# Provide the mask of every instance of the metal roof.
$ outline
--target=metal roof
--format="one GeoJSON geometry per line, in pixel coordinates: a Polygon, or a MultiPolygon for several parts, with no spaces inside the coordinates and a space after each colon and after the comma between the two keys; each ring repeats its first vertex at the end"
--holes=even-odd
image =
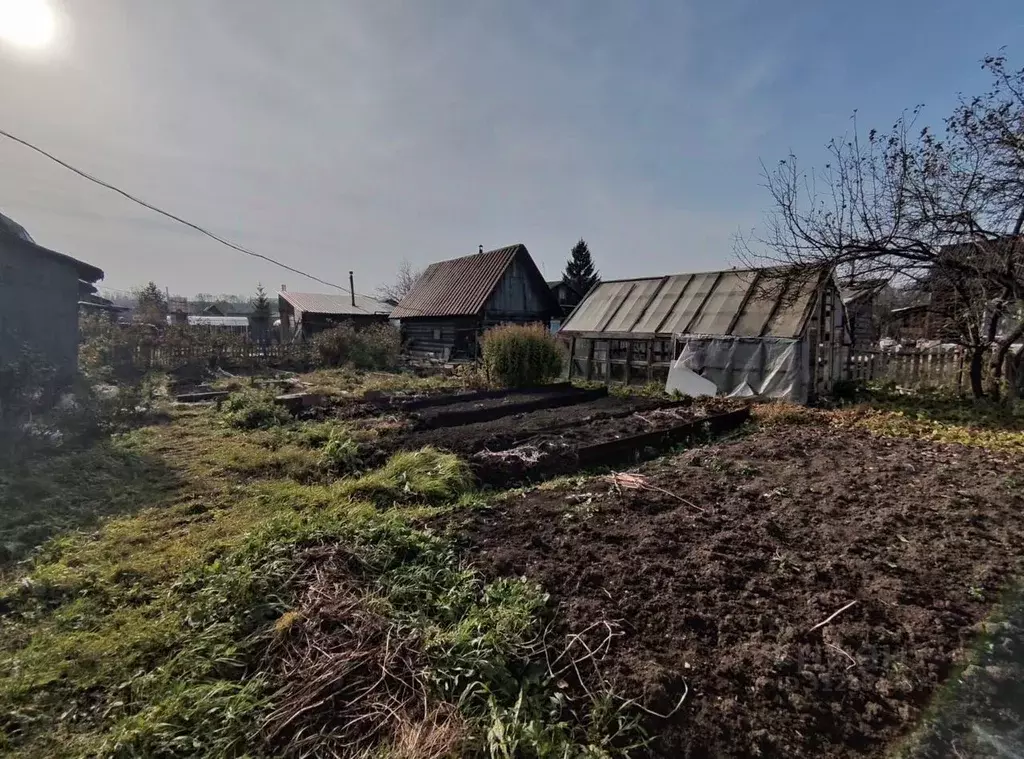
{"type": "Polygon", "coordinates": [[[698,334],[745,337],[765,336],[795,338],[801,336],[822,277],[782,278],[780,269],[753,269],[671,275],[662,277],[602,282],[589,293],[574,310],[560,329],[559,334],[618,334],[627,337],[670,337],[676,334],[698,334]]]}
{"type": "Polygon", "coordinates": [[[291,305],[296,312],[302,312],[331,315],[389,315],[393,309],[390,305],[366,296],[356,294],[354,298],[355,306],[351,294],[333,294],[303,293],[288,291],[278,292],[279,299],[291,305]]]}
{"type": "MultiPolygon", "coordinates": [[[[505,272],[517,255],[521,255],[526,266],[532,269],[539,285],[544,280],[524,245],[517,244],[507,247],[431,264],[418,279],[412,289],[392,311],[392,318],[402,318],[476,315],[481,311],[505,272]]],[[[554,301],[549,289],[543,287],[544,292],[554,301]]]]}
{"type": "Polygon", "coordinates": [[[249,318],[244,316],[218,316],[196,315],[187,315],[187,323],[192,326],[249,327],[249,318]]]}

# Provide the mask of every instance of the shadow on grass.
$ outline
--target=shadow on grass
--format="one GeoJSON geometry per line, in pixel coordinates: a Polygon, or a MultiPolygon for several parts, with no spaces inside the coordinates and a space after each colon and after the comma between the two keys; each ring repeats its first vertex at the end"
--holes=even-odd
{"type": "Polygon", "coordinates": [[[167,503],[176,491],[179,479],[161,459],[136,451],[112,438],[105,438],[65,449],[35,451],[29,455],[0,461],[0,567],[24,558],[45,541],[55,535],[94,527],[101,518],[129,513],[167,503]]]}
{"type": "Polygon", "coordinates": [[[1019,401],[1012,405],[960,396],[954,393],[938,391],[922,391],[912,394],[901,394],[891,387],[884,386],[869,389],[858,395],[857,400],[879,410],[898,412],[910,418],[936,423],[996,431],[1024,432],[1024,402],[1019,401]]]}

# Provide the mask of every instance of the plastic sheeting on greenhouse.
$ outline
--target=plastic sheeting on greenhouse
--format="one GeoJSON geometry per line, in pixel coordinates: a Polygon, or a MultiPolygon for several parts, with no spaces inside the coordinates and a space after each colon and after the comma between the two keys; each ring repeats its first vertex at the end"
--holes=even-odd
{"type": "Polygon", "coordinates": [[[690,378],[694,374],[713,383],[720,394],[734,396],[759,396],[805,403],[808,397],[809,373],[801,340],[780,338],[751,338],[697,335],[676,335],[676,342],[681,351],[670,369],[666,389],[684,392],[686,386],[697,386],[690,378]]]}

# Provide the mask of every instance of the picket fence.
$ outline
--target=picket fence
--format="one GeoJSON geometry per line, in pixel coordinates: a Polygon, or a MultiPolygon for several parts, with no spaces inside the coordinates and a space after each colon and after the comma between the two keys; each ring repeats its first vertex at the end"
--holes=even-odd
{"type": "Polygon", "coordinates": [[[140,345],[132,347],[127,354],[123,354],[117,359],[132,364],[136,369],[145,370],[155,369],[171,370],[190,364],[205,364],[227,368],[234,367],[294,366],[302,368],[310,363],[310,346],[300,343],[270,343],[264,344],[247,342],[216,346],[202,345],[140,345]]]}
{"type": "Polygon", "coordinates": [[[909,387],[947,387],[961,389],[969,382],[967,361],[964,349],[960,348],[946,350],[932,349],[901,351],[858,351],[850,354],[848,365],[849,379],[856,381],[886,381],[909,387]]]}

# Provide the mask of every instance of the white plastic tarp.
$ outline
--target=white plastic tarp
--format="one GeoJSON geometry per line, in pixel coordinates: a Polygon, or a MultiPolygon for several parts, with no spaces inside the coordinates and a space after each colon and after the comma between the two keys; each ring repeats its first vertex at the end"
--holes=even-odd
{"type": "Polygon", "coordinates": [[[715,383],[700,376],[686,367],[679,365],[678,360],[670,369],[666,386],[666,392],[670,393],[677,392],[683,395],[693,397],[704,397],[709,396],[713,397],[719,394],[719,390],[715,383]]]}
{"type": "Polygon", "coordinates": [[[782,338],[747,338],[695,335],[676,335],[676,341],[681,351],[670,369],[666,389],[688,394],[684,387],[698,387],[693,379],[702,379],[713,383],[719,394],[738,396],[757,396],[782,399],[803,403],[807,401],[809,377],[803,360],[802,341],[782,338]]]}

